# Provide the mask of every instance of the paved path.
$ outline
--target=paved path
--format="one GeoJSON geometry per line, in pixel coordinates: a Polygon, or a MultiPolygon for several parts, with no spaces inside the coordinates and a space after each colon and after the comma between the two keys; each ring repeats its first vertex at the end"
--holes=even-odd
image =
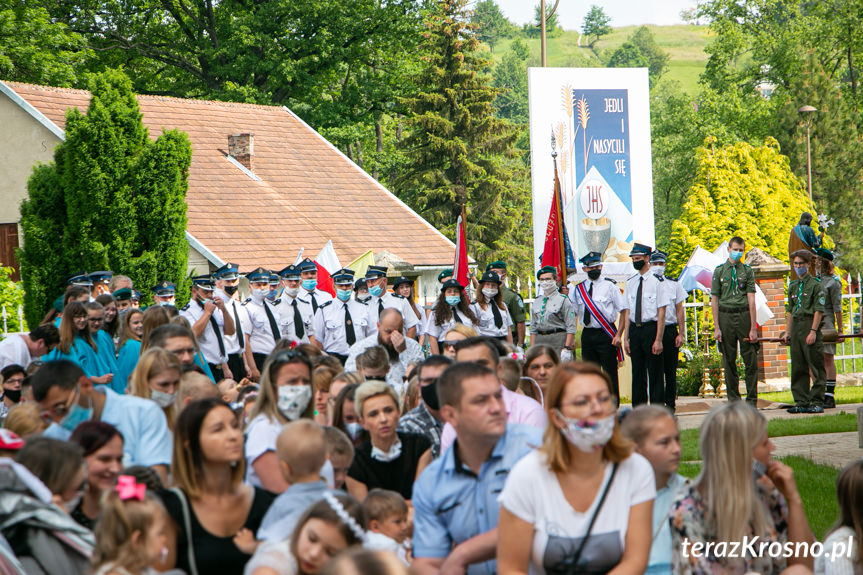
{"type": "Polygon", "coordinates": [[[857,432],[842,432],[826,434],[778,437],[772,439],[776,449],[773,453],[774,457],[790,455],[798,455],[812,460],[816,462],[842,468],[852,460],[863,458],[863,449],[859,448],[857,432]]]}

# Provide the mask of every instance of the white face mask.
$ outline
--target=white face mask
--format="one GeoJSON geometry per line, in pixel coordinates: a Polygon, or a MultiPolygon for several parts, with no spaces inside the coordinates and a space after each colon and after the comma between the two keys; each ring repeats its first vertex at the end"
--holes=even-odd
{"type": "Polygon", "coordinates": [[[167,408],[175,402],[176,396],[176,392],[171,394],[162,392],[157,390],[151,390],[151,400],[153,401],[163,409],[167,408]]]}
{"type": "Polygon", "coordinates": [[[281,413],[291,421],[297,420],[307,408],[312,398],[312,391],[310,386],[306,385],[291,385],[278,387],[278,408],[281,413]]]}
{"type": "Polygon", "coordinates": [[[400,440],[397,440],[386,453],[376,447],[372,447],[371,457],[382,462],[387,462],[395,460],[401,455],[402,447],[400,440]]]}
{"type": "Polygon", "coordinates": [[[566,439],[573,445],[580,450],[586,452],[592,452],[603,448],[610,440],[613,434],[617,414],[613,414],[594,423],[589,423],[585,420],[575,419],[564,417],[558,409],[557,413],[566,423],[566,427],[560,431],[566,439]]]}
{"type": "Polygon", "coordinates": [[[284,289],[284,293],[293,298],[296,297],[299,292],[299,287],[295,287],[291,288],[286,288],[284,289]]]}
{"type": "Polygon", "coordinates": [[[348,433],[352,440],[355,440],[359,438],[363,430],[362,425],[358,422],[352,422],[348,423],[345,423],[345,427],[348,433]]]}
{"type": "Polygon", "coordinates": [[[658,276],[663,276],[665,272],[666,267],[664,266],[654,266],[651,268],[653,273],[658,276]]]}
{"type": "Polygon", "coordinates": [[[483,287],[482,292],[487,298],[492,299],[499,293],[499,290],[495,288],[484,288],[483,287]]]}
{"type": "Polygon", "coordinates": [[[557,287],[555,280],[542,280],[538,282],[540,287],[546,295],[551,295],[556,291],[557,287]]]}
{"type": "Polygon", "coordinates": [[[250,291],[252,300],[258,303],[262,303],[266,296],[268,291],[258,289],[254,289],[250,291]]]}

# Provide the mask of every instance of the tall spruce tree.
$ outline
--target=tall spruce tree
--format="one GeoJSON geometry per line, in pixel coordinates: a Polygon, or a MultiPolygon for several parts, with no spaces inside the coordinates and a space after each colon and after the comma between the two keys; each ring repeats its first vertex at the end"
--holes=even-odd
{"type": "Polygon", "coordinates": [[[178,283],[178,300],[188,294],[188,281],[185,277],[188,249],[185,242],[187,174],[191,159],[191,147],[186,135],[175,130],[163,133],[155,142],[149,139],[129,80],[121,71],[111,70],[92,78],[90,85],[92,96],[86,115],[73,107],[66,114],[66,140],[56,148],[53,164],[36,166],[28,184],[28,199],[22,203],[21,212],[24,246],[19,255],[25,291],[25,312],[30,325],[37,324],[55,298],[63,293],[65,276],[77,271],[110,269],[130,276],[147,298],[150,286],[163,279],[178,283]]]}
{"type": "Polygon", "coordinates": [[[409,132],[403,143],[408,164],[395,183],[400,197],[450,237],[454,237],[455,225],[463,204],[467,206],[468,240],[472,253],[481,259],[493,254],[497,257],[510,257],[528,265],[525,244],[517,240],[518,228],[526,219],[529,208],[529,190],[518,177],[519,165],[513,147],[518,133],[513,125],[494,116],[494,102],[499,91],[491,86],[491,80],[485,72],[489,62],[479,53],[479,42],[471,29],[465,0],[437,0],[429,16],[424,41],[426,64],[421,73],[421,91],[404,101],[411,113],[407,123],[409,132]]]}

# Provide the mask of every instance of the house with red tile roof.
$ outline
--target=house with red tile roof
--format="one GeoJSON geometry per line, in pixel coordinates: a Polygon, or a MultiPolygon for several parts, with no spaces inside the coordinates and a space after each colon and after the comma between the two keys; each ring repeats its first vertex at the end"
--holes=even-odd
{"type": "MultiPolygon", "coordinates": [[[[277,270],[293,262],[301,248],[312,259],[330,239],[343,266],[371,249],[407,263],[399,273],[420,278],[417,294],[434,290],[438,271],[453,264],[454,244],[286,107],[138,95],[143,121],[153,139],[166,129],[179,129],[189,135],[193,151],[187,197],[189,268],[201,273],[218,268],[227,261],[238,263],[242,272],[260,266],[277,270]]],[[[0,82],[0,195],[0,263],[16,265],[13,251],[18,245],[19,210],[33,166],[52,161],[55,146],[64,140],[65,110],[74,106],[85,112],[91,95],[88,91],[49,87],[12,82],[0,82]]]]}

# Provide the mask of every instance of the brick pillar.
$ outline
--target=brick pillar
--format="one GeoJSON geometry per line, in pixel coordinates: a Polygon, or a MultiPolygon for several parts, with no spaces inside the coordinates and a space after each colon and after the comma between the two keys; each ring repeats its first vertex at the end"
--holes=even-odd
{"type": "Polygon", "coordinates": [[[228,144],[229,154],[249,170],[253,170],[252,162],[252,158],[254,154],[254,134],[248,133],[241,133],[228,135],[228,144]]]}
{"type": "MultiPolygon", "coordinates": [[[[755,276],[756,282],[766,297],[774,317],[766,322],[759,330],[759,338],[779,337],[785,328],[785,310],[784,306],[785,292],[785,278],[790,269],[788,265],[781,263],[764,263],[752,266],[755,276]]],[[[780,343],[766,342],[760,346],[758,363],[759,367],[758,380],[763,391],[779,389],[788,389],[790,384],[788,373],[788,348],[780,343]]]]}

